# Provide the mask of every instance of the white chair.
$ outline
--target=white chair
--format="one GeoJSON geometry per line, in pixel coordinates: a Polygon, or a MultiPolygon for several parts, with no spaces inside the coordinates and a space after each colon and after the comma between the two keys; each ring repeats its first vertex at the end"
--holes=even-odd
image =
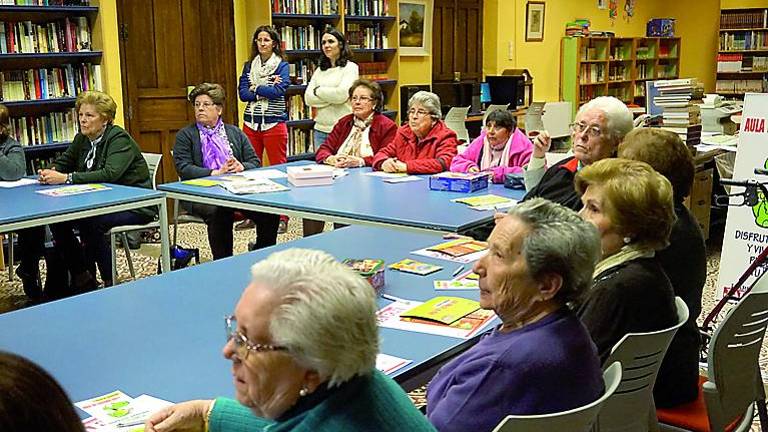
{"type": "Polygon", "coordinates": [[[586,432],[590,430],[603,404],[615,391],[621,382],[622,368],[620,363],[615,362],[604,371],[603,375],[605,390],[604,394],[595,401],[587,405],[563,412],[549,414],[524,416],[508,415],[492,432],[532,432],[547,431],[570,432],[586,432]]]}
{"type": "Polygon", "coordinates": [[[768,430],[765,408],[765,392],[758,362],[762,344],[768,322],[768,277],[761,277],[755,284],[753,289],[729,312],[715,331],[709,344],[707,373],[705,377],[700,377],[701,386],[699,399],[688,404],[656,411],[662,431],[711,431],[716,432],[727,431],[746,432],[752,429],[753,418],[756,404],[760,415],[760,431],[768,430]]]}
{"type": "Polygon", "coordinates": [[[196,223],[205,224],[205,222],[202,218],[186,213],[180,213],[180,200],[174,200],[174,216],[173,214],[174,220],[173,224],[174,230],[172,245],[178,245],[177,241],[178,225],[188,223],[196,223]]]}
{"type": "Polygon", "coordinates": [[[645,333],[631,333],[624,336],[614,347],[605,364],[611,365],[618,361],[623,365],[623,375],[618,389],[605,403],[599,414],[594,430],[601,432],[646,432],[659,430],[652,393],[656,378],[664,356],[677,330],[687,321],[689,314],[688,308],[680,297],[675,297],[678,320],[674,326],[663,330],[645,333]]]}
{"type": "Polygon", "coordinates": [[[466,127],[466,120],[470,107],[452,107],[444,117],[444,121],[447,127],[457,133],[457,137],[460,141],[469,142],[469,133],[466,127]]]}
{"type": "MultiPolygon", "coordinates": [[[[131,257],[127,234],[128,232],[139,231],[150,229],[159,229],[160,225],[159,221],[153,221],[145,224],[135,225],[125,225],[113,227],[108,233],[110,237],[111,254],[112,262],[112,280],[115,285],[118,283],[117,277],[116,238],[120,234],[122,244],[128,264],[131,277],[135,279],[135,271],[131,257]]],[[[162,154],[150,153],[141,153],[147,163],[152,181],[152,187],[156,190],[156,174],[161,162],[162,154]]]]}
{"type": "Polygon", "coordinates": [[[483,117],[481,127],[485,127],[486,123],[486,120],[489,114],[495,111],[508,110],[509,104],[505,104],[501,105],[497,104],[496,105],[492,104],[487,107],[487,108],[483,117]]]}

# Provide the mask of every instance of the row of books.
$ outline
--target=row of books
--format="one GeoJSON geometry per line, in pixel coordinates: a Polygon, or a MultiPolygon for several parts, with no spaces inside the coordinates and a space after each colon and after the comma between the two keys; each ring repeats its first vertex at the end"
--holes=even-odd
{"type": "Polygon", "coordinates": [[[17,140],[23,146],[31,146],[55,143],[66,142],[73,140],[78,131],[78,119],[74,108],[61,112],[54,112],[39,116],[33,116],[10,118],[10,136],[17,140]]]}
{"type": "Polygon", "coordinates": [[[757,10],[753,11],[722,11],[720,19],[720,29],[726,29],[760,28],[768,28],[768,10],[757,10]]]}
{"type": "Polygon", "coordinates": [[[761,31],[753,31],[733,33],[727,32],[721,33],[719,39],[719,50],[723,51],[732,50],[761,50],[768,49],[768,30],[761,31]]]}
{"type": "Polygon", "coordinates": [[[677,64],[658,64],[658,68],[659,66],[657,78],[668,79],[672,79],[678,76],[677,69],[677,64]]]}
{"type": "Polygon", "coordinates": [[[582,47],[582,49],[580,57],[582,61],[599,60],[606,60],[604,49],[603,47],[592,47],[586,46],[588,47],[582,47]]]}
{"type": "Polygon", "coordinates": [[[620,100],[624,101],[628,101],[632,99],[631,87],[627,86],[612,86],[608,88],[608,94],[606,95],[615,97],[620,100]]]}
{"type": "Polygon", "coordinates": [[[388,40],[383,23],[360,24],[354,23],[348,23],[346,26],[346,36],[348,43],[351,48],[378,49],[388,48],[388,40]]]}
{"type": "Polygon", "coordinates": [[[645,63],[639,63],[636,65],[637,75],[637,79],[641,79],[654,78],[655,70],[654,65],[645,63]]]}
{"type": "Polygon", "coordinates": [[[610,60],[627,60],[631,59],[631,51],[630,49],[631,45],[631,41],[630,43],[619,45],[615,45],[611,47],[610,60]]]}
{"type": "Polygon", "coordinates": [[[389,0],[345,0],[345,13],[349,15],[376,16],[385,16],[389,14],[389,0]]]}
{"type": "Polygon", "coordinates": [[[0,22],[0,53],[41,53],[91,51],[91,33],[86,16],[71,20],[69,18],[42,24],[34,23],[30,21],[16,22],[0,22]]]}
{"type": "Polygon", "coordinates": [[[361,78],[372,80],[381,80],[388,79],[387,68],[387,63],[383,61],[375,61],[373,62],[360,62],[358,63],[360,79],[361,78]]]}
{"type": "Polygon", "coordinates": [[[579,78],[581,84],[585,84],[601,82],[605,81],[605,64],[598,64],[588,63],[580,65],[580,73],[579,78]]]}
{"type": "Polygon", "coordinates": [[[316,27],[310,24],[306,26],[292,26],[286,25],[281,27],[277,27],[282,43],[283,50],[313,50],[320,49],[321,43],[322,29],[316,27]]]}
{"type": "Polygon", "coordinates": [[[602,96],[606,95],[605,86],[581,86],[579,89],[580,93],[579,98],[581,104],[585,103],[590,100],[596,98],[594,97],[602,96]]]}
{"type": "Polygon", "coordinates": [[[764,80],[759,79],[739,80],[723,80],[717,79],[715,89],[716,93],[731,94],[738,94],[750,92],[768,92],[768,83],[764,80]]]}
{"type": "Polygon", "coordinates": [[[742,70],[743,58],[743,54],[717,54],[717,72],[739,72],[742,70]]]}
{"type": "Polygon", "coordinates": [[[73,97],[82,91],[89,90],[101,90],[102,86],[100,65],[85,64],[77,65],[69,64],[59,68],[45,68],[0,72],[0,100],[9,101],[52,99],[66,97],[73,97]]]}
{"type": "Polygon", "coordinates": [[[312,75],[318,66],[316,62],[310,59],[300,59],[289,64],[289,73],[291,82],[295,84],[308,84],[312,75]]]}
{"type": "Polygon", "coordinates": [[[631,69],[631,65],[621,63],[611,64],[609,67],[609,81],[615,81],[630,80],[631,69]]]}
{"type": "Polygon", "coordinates": [[[310,109],[304,102],[303,96],[298,94],[288,96],[286,102],[290,120],[310,119],[310,109]]]}
{"type": "Polygon", "coordinates": [[[89,0],[0,0],[0,5],[9,5],[32,6],[89,6],[89,0]]]}
{"type": "Polygon", "coordinates": [[[289,156],[298,155],[310,152],[314,150],[312,129],[307,129],[291,128],[288,133],[287,154],[289,156]]]}
{"type": "Polygon", "coordinates": [[[646,59],[655,57],[655,51],[654,47],[648,46],[639,46],[637,47],[636,48],[636,58],[639,59],[646,59]]]}
{"type": "Polygon", "coordinates": [[[326,15],[339,14],[339,7],[338,0],[272,0],[272,9],[273,13],[290,14],[303,14],[326,15]]]}

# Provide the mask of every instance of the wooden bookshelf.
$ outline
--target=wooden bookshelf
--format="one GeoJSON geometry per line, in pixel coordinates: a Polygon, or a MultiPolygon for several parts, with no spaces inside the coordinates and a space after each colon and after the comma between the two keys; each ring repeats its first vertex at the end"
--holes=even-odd
{"type": "Polygon", "coordinates": [[[8,107],[11,115],[11,135],[22,143],[27,159],[28,174],[46,164],[67,147],[78,130],[77,116],[74,112],[75,96],[80,91],[97,88],[101,83],[100,67],[102,52],[93,45],[92,30],[99,8],[94,6],[28,6],[0,5],[0,38],[0,71],[3,75],[2,103],[8,107]],[[66,23],[70,23],[70,41],[66,39],[67,32],[66,23]],[[11,31],[14,35],[11,44],[11,31]]]}
{"type": "Polygon", "coordinates": [[[768,78],[768,8],[741,8],[739,9],[725,9],[721,11],[716,70],[716,93],[738,98],[742,98],[746,92],[768,92],[768,87],[765,82],[768,78]]]}
{"type": "Polygon", "coordinates": [[[564,37],[561,41],[561,77],[560,96],[562,100],[571,101],[575,113],[580,105],[598,96],[610,95],[618,98],[626,103],[644,104],[644,81],[649,80],[678,78],[679,72],[681,39],[674,37],[564,37]]]}
{"type": "MultiPolygon", "coordinates": [[[[291,0],[256,1],[256,17],[274,26],[283,39],[299,29],[308,29],[310,25],[313,31],[299,30],[303,37],[297,38],[301,43],[283,43],[291,49],[284,50],[285,58],[292,66],[291,84],[286,92],[290,118],[287,124],[289,128],[288,161],[310,159],[314,156],[311,140],[311,130],[314,125],[309,107],[303,104],[303,94],[311,77],[312,68],[316,66],[320,56],[320,37],[325,26],[333,26],[344,33],[352,49],[354,63],[377,63],[381,71],[377,76],[370,73],[368,77],[379,83],[384,93],[385,113],[397,122],[399,102],[399,86],[396,78],[399,74],[399,58],[398,54],[399,37],[397,0],[319,0],[320,9],[316,10],[311,2],[291,0]],[[307,74],[299,73],[306,68],[307,74]],[[311,44],[307,38],[314,38],[311,44]]],[[[363,65],[360,72],[363,78],[368,67],[363,65]]]]}

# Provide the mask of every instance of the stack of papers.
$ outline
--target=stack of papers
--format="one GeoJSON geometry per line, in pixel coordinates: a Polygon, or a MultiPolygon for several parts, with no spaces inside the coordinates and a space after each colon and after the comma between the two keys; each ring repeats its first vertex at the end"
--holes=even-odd
{"type": "Polygon", "coordinates": [[[240,181],[222,182],[221,186],[231,193],[240,195],[243,194],[251,194],[287,191],[289,188],[266,178],[256,178],[250,180],[240,181]]]}
{"type": "Polygon", "coordinates": [[[438,321],[408,317],[401,317],[401,313],[406,313],[415,307],[421,305],[422,302],[407,300],[398,300],[377,311],[377,321],[380,327],[390,328],[467,339],[477,335],[489,326],[495,316],[494,311],[478,309],[464,316],[448,325],[438,321]]]}
{"type": "Polygon", "coordinates": [[[461,238],[436,245],[412,252],[413,254],[465,264],[479,260],[484,255],[487,250],[487,243],[475,240],[471,238],[461,238]]]}
{"type": "Polygon", "coordinates": [[[437,290],[475,290],[479,289],[479,276],[471,270],[463,273],[451,280],[437,280],[433,281],[434,289],[437,290]]]}
{"type": "Polygon", "coordinates": [[[467,205],[474,210],[484,211],[489,210],[495,210],[507,208],[514,206],[517,202],[516,200],[492,194],[453,199],[452,202],[462,203],[467,205]]]}

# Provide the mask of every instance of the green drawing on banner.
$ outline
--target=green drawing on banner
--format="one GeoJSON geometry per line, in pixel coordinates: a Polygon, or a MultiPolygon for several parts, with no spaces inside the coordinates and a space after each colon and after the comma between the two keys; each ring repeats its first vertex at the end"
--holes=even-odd
{"type": "Polygon", "coordinates": [[[129,406],[131,402],[125,401],[120,401],[104,406],[103,408],[107,415],[117,418],[123,417],[130,413],[131,410],[129,406]]]}

